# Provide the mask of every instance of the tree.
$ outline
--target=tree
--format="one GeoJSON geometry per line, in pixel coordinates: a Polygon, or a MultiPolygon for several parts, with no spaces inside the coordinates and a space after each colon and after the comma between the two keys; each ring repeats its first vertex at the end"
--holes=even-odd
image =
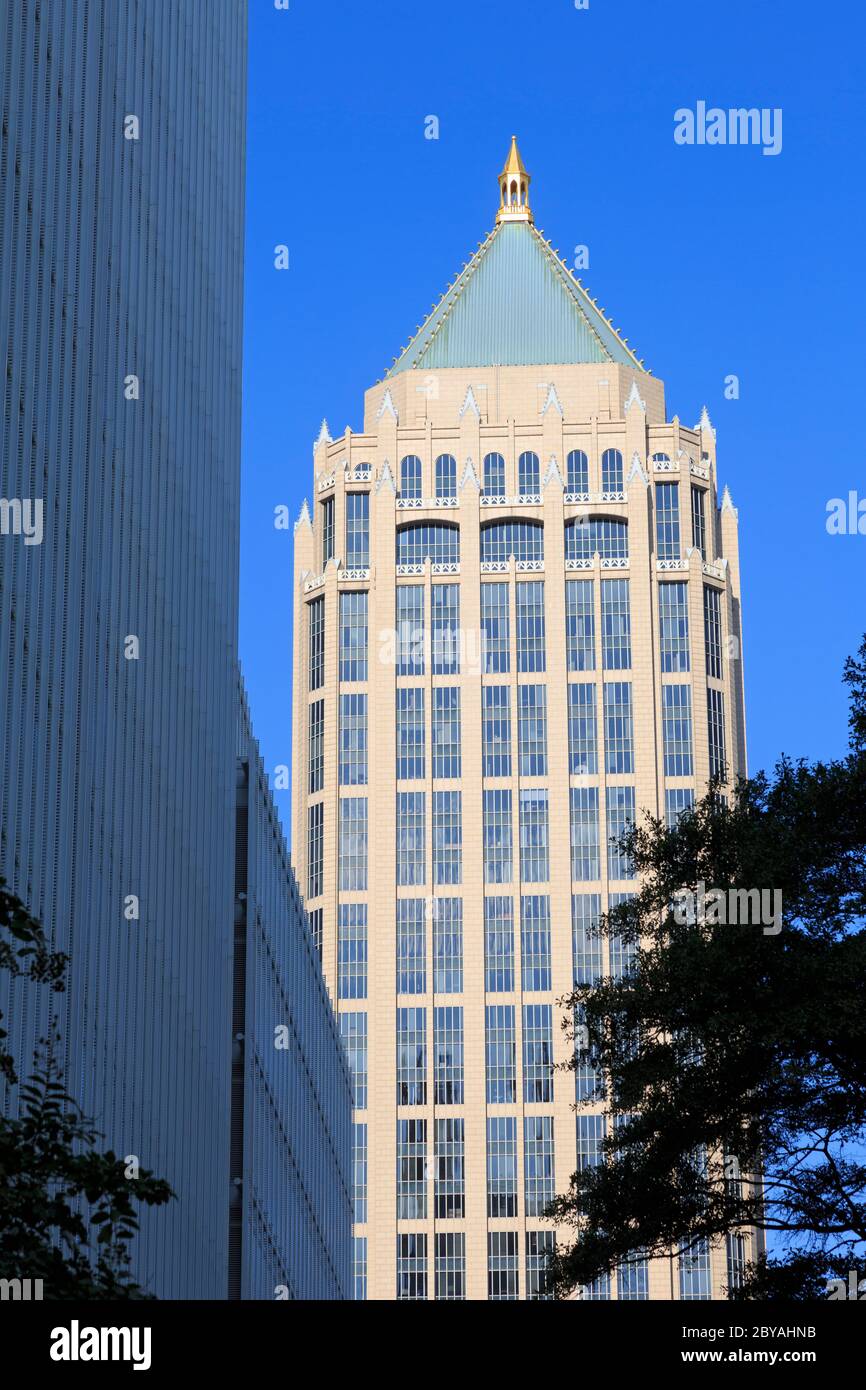
{"type": "Polygon", "coordinates": [[[547,1213],[576,1234],[554,1257],[549,1275],[558,1294],[568,1293],[633,1257],[694,1250],[698,1243],[757,1229],[777,1249],[750,1262],[731,1298],[818,1297],[831,1277],[844,1278],[866,1258],[866,759],[866,638],[856,659],[848,658],[844,677],[850,691],[850,750],[844,758],[827,762],[780,760],[773,774],[738,780],[728,803],[719,781],[670,828],[652,816],[628,830],[619,847],[632,857],[637,877],[637,894],[601,919],[600,935],[619,942],[632,966],[618,977],[581,982],[567,1000],[564,1027],[577,1046],[570,1067],[592,1058],[612,1117],[601,1164],[577,1172],[547,1213]],[[757,923],[755,888],[781,893],[781,922],[765,909],[757,923]]]}
{"type": "MultiPolygon", "coordinates": [[[[149,1296],[129,1275],[129,1246],[138,1229],[135,1204],[162,1205],[174,1195],[168,1184],[142,1169],[133,1179],[126,1163],[110,1151],[98,1152],[99,1134],[64,1088],[57,1058],[59,1032],[53,1023],[48,1038],[40,1044],[34,1076],[21,1087],[17,1118],[0,1117],[0,1278],[42,1280],[45,1299],[135,1299],[149,1296]]],[[[41,926],[0,880],[0,968],[57,992],[64,990],[67,957],[51,950],[41,926]]],[[[6,1046],[7,1033],[0,1017],[0,1085],[18,1086],[15,1064],[6,1046]]]]}

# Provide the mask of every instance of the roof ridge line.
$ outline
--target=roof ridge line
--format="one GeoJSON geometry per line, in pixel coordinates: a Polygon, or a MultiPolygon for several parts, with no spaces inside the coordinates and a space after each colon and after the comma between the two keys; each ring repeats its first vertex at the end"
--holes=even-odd
{"type": "Polygon", "coordinates": [[[573,296],[590,329],[598,341],[606,356],[610,357],[608,350],[574,291],[576,290],[586,299],[614,336],[620,345],[631,358],[640,371],[645,370],[636,354],[622,338],[616,328],[577,279],[558,253],[550,244],[535,225],[531,223],[530,230],[538,239],[544,251],[550,258],[560,273],[564,275],[566,288],[573,296]]]}

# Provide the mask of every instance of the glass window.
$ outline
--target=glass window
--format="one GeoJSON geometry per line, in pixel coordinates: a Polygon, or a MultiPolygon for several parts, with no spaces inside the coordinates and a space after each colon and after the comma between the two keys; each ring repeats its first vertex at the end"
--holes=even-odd
{"type": "Polygon", "coordinates": [[[364,999],[367,994],[367,905],[363,903],[342,903],[338,910],[338,998],[343,999],[364,999]]]}
{"type": "Polygon", "coordinates": [[[483,463],[483,490],[486,495],[505,496],[505,462],[503,456],[498,453],[490,453],[485,456],[483,463]]]}
{"type": "Polygon", "coordinates": [[[426,1300],[428,1295],[427,1257],[427,1235],[422,1233],[397,1234],[397,1300],[426,1300]]]}
{"type": "Polygon", "coordinates": [[[484,877],[486,883],[511,883],[513,875],[512,824],[511,789],[497,789],[483,791],[483,831],[484,877]]]}
{"type": "Polygon", "coordinates": [[[517,670],[522,673],[542,673],[546,670],[545,634],[544,581],[524,581],[516,583],[517,670]]]}
{"type": "Polygon", "coordinates": [[[579,560],[591,562],[596,552],[602,560],[627,560],[629,555],[628,536],[628,524],[626,520],[606,518],[578,517],[565,523],[565,548],[566,560],[579,560]]]}
{"type": "Polygon", "coordinates": [[[440,1232],[435,1235],[436,1251],[435,1298],[441,1301],[459,1301],[466,1299],[465,1248],[465,1232],[440,1232]]]}
{"type": "Polygon", "coordinates": [[[567,475],[566,492],[574,494],[583,494],[588,492],[589,488],[588,461],[586,453],[581,450],[571,450],[567,456],[567,475]]]}
{"type": "Polygon", "coordinates": [[[509,607],[507,583],[497,582],[481,584],[481,615],[483,658],[483,669],[486,674],[508,673],[510,666],[509,641],[509,607]]]}
{"type": "Polygon", "coordinates": [[[454,457],[446,453],[437,457],[435,464],[435,495],[438,500],[455,498],[457,493],[456,462],[454,457]]]}
{"type": "Polygon", "coordinates": [[[397,1008],[397,1105],[426,1105],[426,1008],[406,1007],[397,1008]]]}
{"type": "Polygon", "coordinates": [[[434,1099],[437,1105],[464,1104],[464,1061],[463,1008],[458,1005],[434,1008],[434,1099]]]}
{"type": "Polygon", "coordinates": [[[407,1220],[425,1220],[427,1215],[427,1122],[423,1119],[397,1119],[397,1218],[407,1220]]]}
{"type": "Polygon", "coordinates": [[[528,451],[520,454],[518,462],[518,491],[520,496],[538,495],[540,491],[540,470],[538,457],[534,452],[528,451]]]}
{"type": "Polygon", "coordinates": [[[523,1009],[523,1098],[526,1103],[549,1102],[553,1101],[553,1055],[552,1032],[552,1006],[548,1004],[524,1004],[523,1009]]]}
{"type": "Polygon", "coordinates": [[[604,682],[605,739],[605,756],[606,772],[614,774],[631,774],[634,769],[633,742],[632,687],[630,682],[604,682]]]}
{"type": "Polygon", "coordinates": [[[515,1016],[513,1005],[487,1005],[485,1009],[486,1097],[488,1104],[505,1104],[514,1103],[516,1099],[516,1061],[515,1016]]]}
{"type": "Polygon", "coordinates": [[[722,641],[721,592],[710,585],[704,585],[703,595],[704,603],[705,653],[706,675],[717,679],[722,680],[722,641]]]}
{"type": "Polygon", "coordinates": [[[623,492],[623,460],[621,452],[616,449],[607,449],[602,456],[602,492],[623,492]]]}
{"type": "Polygon", "coordinates": [[[524,1121],[524,1183],[525,1215],[531,1217],[542,1217],[546,1207],[555,1197],[553,1116],[525,1116],[524,1121]]]}
{"type": "Polygon", "coordinates": [[[353,1236],[353,1275],[354,1285],[353,1296],[355,1301],[365,1301],[367,1296],[367,1240],[366,1236],[361,1237],[353,1236]]]}
{"type": "Polygon", "coordinates": [[[348,591],[340,594],[340,682],[367,681],[368,675],[368,591],[348,591]]]}
{"type": "Polygon", "coordinates": [[[307,604],[309,620],[308,634],[309,674],[309,690],[314,691],[322,687],[324,683],[325,603],[323,595],[307,604]]]}
{"type": "Polygon", "coordinates": [[[599,812],[598,789],[593,787],[571,787],[570,792],[571,851],[571,872],[573,881],[594,881],[600,878],[599,812]]]}
{"type": "Polygon", "coordinates": [[[322,504],[322,560],[323,568],[334,555],[334,496],[325,499],[322,504]]]}
{"type": "Polygon", "coordinates": [[[344,786],[359,786],[367,784],[368,775],[367,752],[367,695],[358,693],[340,695],[340,741],[339,772],[340,784],[344,786]]]}
{"type": "Polygon", "coordinates": [[[513,905],[511,897],[492,896],[485,897],[484,908],[485,934],[485,988],[487,992],[511,992],[514,988],[514,950],[513,905]]]}
{"type": "Polygon", "coordinates": [[[547,712],[546,689],[545,685],[520,685],[518,689],[518,728],[519,774],[526,777],[547,776],[547,712]]]}
{"type": "MultiPolygon", "coordinates": [[[[465,1217],[464,1152],[464,1119],[456,1118],[435,1119],[435,1173],[434,1214],[437,1219],[459,1219],[465,1217]]],[[[437,1256],[437,1282],[439,1272],[437,1256]]]]}
{"type": "Polygon", "coordinates": [[[432,774],[434,778],[459,778],[461,774],[461,740],[460,689],[456,686],[434,687],[431,736],[432,752],[432,774]]]}
{"type": "Polygon", "coordinates": [[[510,1301],[519,1299],[519,1282],[517,1248],[517,1232],[513,1231],[488,1232],[488,1300],[493,1301],[510,1301]]]}
{"type": "Polygon", "coordinates": [[[594,775],[598,772],[597,748],[596,689],[594,683],[570,683],[568,687],[569,705],[568,725],[569,743],[569,763],[570,773],[575,776],[594,775]]]}
{"type": "Polygon", "coordinates": [[[463,988],[463,903],[461,898],[450,897],[432,899],[433,925],[434,993],[461,993],[463,988]]]}
{"type": "Polygon", "coordinates": [[[318,802],[308,807],[308,899],[320,896],[323,891],[323,850],[324,802],[318,802]]]}
{"type": "Polygon", "coordinates": [[[316,700],[309,707],[308,758],[308,793],[313,794],[323,790],[324,782],[324,700],[316,700]]]}
{"type": "Polygon", "coordinates": [[[489,685],[482,688],[482,771],[484,777],[511,777],[510,689],[505,685],[489,685]]]}
{"type": "MultiPolygon", "coordinates": [[[[609,939],[610,969],[611,977],[618,981],[631,974],[637,965],[637,950],[634,941],[625,939],[618,933],[612,933],[609,939]]],[[[634,894],[630,892],[610,892],[609,897],[609,906],[611,910],[633,900],[634,894]]]]}
{"type": "Polygon", "coordinates": [[[515,1217],[517,1213],[517,1151],[516,1118],[512,1116],[495,1116],[487,1118],[487,1216],[496,1219],[515,1217]]]}
{"type": "Polygon", "coordinates": [[[634,870],[631,860],[621,852],[617,843],[628,827],[635,823],[635,792],[633,787],[608,786],[607,793],[608,877],[613,880],[629,879],[634,877],[634,870]]]}
{"type": "Polygon", "coordinates": [[[661,669],[663,673],[674,672],[688,672],[690,668],[688,609],[688,585],[684,582],[667,583],[659,584],[659,613],[661,669]]]}
{"type": "Polygon", "coordinates": [[[601,901],[599,893],[572,894],[572,929],[574,986],[598,983],[604,976],[602,941],[598,928],[601,911],[601,901]]]}
{"type": "Polygon", "coordinates": [[[347,569],[365,568],[369,567],[369,494],[365,492],[347,492],[345,500],[346,504],[346,565],[347,569]]]}
{"type": "Polygon", "coordinates": [[[460,669],[460,649],[459,584],[434,584],[431,590],[431,670],[434,675],[458,674],[460,669]]]}
{"type": "Polygon", "coordinates": [[[426,992],[426,934],[425,921],[426,898],[397,898],[397,939],[396,943],[397,961],[397,992],[401,994],[422,994],[426,992]]]}
{"type": "Polygon", "coordinates": [[[550,900],[548,895],[523,895],[521,899],[521,940],[522,986],[524,992],[546,991],[551,988],[550,900]]]}
{"type": "Polygon", "coordinates": [[[692,544],[700,553],[703,560],[709,559],[706,547],[705,490],[692,484],[691,489],[692,519],[692,544]]]}
{"type": "Polygon", "coordinates": [[[550,1285],[548,1275],[549,1263],[555,1249],[555,1236],[553,1231],[526,1231],[526,1299],[533,1301],[554,1299],[554,1292],[550,1285]]]}
{"type": "Polygon", "coordinates": [[[423,687],[398,687],[396,693],[396,747],[397,779],[402,780],[423,779],[425,775],[425,719],[424,702],[425,692],[423,687]]]}
{"type": "Polygon", "coordinates": [[[679,490],[679,484],[675,482],[656,483],[656,559],[661,560],[680,559],[679,490]]]}
{"type": "Polygon", "coordinates": [[[425,792],[397,792],[397,883],[401,886],[414,886],[423,885],[426,879],[425,858],[425,792]]]}
{"type": "Polygon", "coordinates": [[[453,524],[442,522],[425,522],[407,525],[397,532],[397,565],[422,565],[428,557],[433,564],[459,564],[459,528],[453,524]]]}
{"type": "Polygon", "coordinates": [[[706,1239],[699,1239],[692,1244],[691,1248],[681,1247],[679,1261],[680,1287],[680,1300],[687,1301],[710,1300],[712,1295],[709,1245],[706,1239]]]}
{"type": "Polygon", "coordinates": [[[726,779],[725,725],[724,720],[724,697],[722,692],[715,689],[707,689],[707,697],[710,775],[714,776],[719,774],[726,779]]]}
{"type": "Polygon", "coordinates": [[[361,1225],[367,1221],[367,1164],[368,1160],[367,1141],[367,1123],[352,1123],[353,1145],[353,1221],[361,1225]]]}
{"type": "Polygon", "coordinates": [[[693,775],[691,700],[691,688],[685,684],[663,685],[662,692],[664,775],[668,777],[685,777],[693,775]]]}
{"type": "Polygon", "coordinates": [[[402,459],[400,465],[400,497],[412,500],[422,499],[422,462],[418,456],[410,455],[402,459]]]}
{"type": "Polygon", "coordinates": [[[354,1011],[339,1013],[339,1020],[341,1037],[345,1045],[352,1083],[353,1105],[355,1109],[365,1109],[367,1104],[367,1013],[354,1011]]]}
{"type": "Polygon", "coordinates": [[[612,579],[601,581],[603,665],[605,670],[629,669],[631,665],[630,595],[628,579],[612,579]]]}
{"type": "Polygon", "coordinates": [[[620,1301],[645,1301],[649,1299],[648,1284],[648,1264],[646,1260],[635,1258],[627,1262],[620,1263],[617,1270],[618,1286],[618,1296],[620,1301]]]}
{"type": "Polygon", "coordinates": [[[605,1115],[587,1114],[577,1114],[577,1170],[581,1171],[599,1165],[603,1158],[603,1145],[606,1134],[606,1119],[605,1115]]]}
{"type": "Polygon", "coordinates": [[[460,791],[433,791],[433,882],[437,885],[462,883],[462,796],[460,791]]]}
{"type": "Polygon", "coordinates": [[[526,883],[548,882],[549,878],[549,839],[548,794],[547,789],[521,789],[519,793],[519,826],[521,878],[526,883]]]}
{"type": "Polygon", "coordinates": [[[424,590],[422,585],[398,585],[396,591],[397,644],[396,655],[396,674],[400,676],[423,675],[425,670],[424,590]]]}
{"type": "Polygon", "coordinates": [[[322,957],[323,939],[323,908],[317,908],[308,912],[310,934],[316,951],[320,961],[322,957]]]}
{"type": "Polygon", "coordinates": [[[503,521],[486,523],[481,529],[481,563],[507,562],[512,554],[518,562],[544,561],[544,532],[542,523],[525,521],[503,521]]]}
{"type": "Polygon", "coordinates": [[[342,891],[364,891],[367,887],[367,822],[368,802],[367,797],[343,797],[339,803],[339,886],[342,891]]]}
{"type": "Polygon", "coordinates": [[[670,788],[665,790],[665,814],[667,828],[674,829],[682,812],[694,804],[694,791],[689,788],[670,788]]]}
{"type": "Polygon", "coordinates": [[[595,641],[594,580],[566,580],[567,611],[566,615],[567,661],[569,672],[595,671],[595,641]]]}

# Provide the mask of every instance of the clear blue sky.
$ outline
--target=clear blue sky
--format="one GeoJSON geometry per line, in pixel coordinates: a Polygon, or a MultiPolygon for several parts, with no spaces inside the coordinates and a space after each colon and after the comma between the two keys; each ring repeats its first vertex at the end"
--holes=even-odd
{"type": "MultiPolygon", "coordinates": [[[[273,528],[273,507],[286,502],[294,517],[312,486],[312,440],[325,414],[334,435],[362,425],[362,391],[379,379],[421,318],[492,225],[497,203],[496,178],[514,131],[531,174],[536,222],[569,260],[576,244],[588,244],[591,264],[581,278],[667,389],[668,411],[692,425],[706,401],[718,435],[719,472],[739,509],[745,621],[745,665],[750,768],[770,765],[781,752],[826,757],[844,750],[846,709],[839,671],[866,627],[866,536],[828,536],[826,501],[854,490],[866,498],[863,431],[864,387],[864,17],[856,3],[763,0],[595,0],[582,12],[569,0],[374,0],[292,0],[286,13],[267,0],[250,0],[241,625],[241,654],[266,767],[290,761],[291,534],[273,528]],[[682,147],[673,142],[674,111],[704,100],[709,106],[782,108],[783,149],[773,158],[752,147],[682,147]],[[272,252],[278,242],[290,247],[290,270],[276,272],[272,252]],[[724,378],[740,377],[740,400],[724,400],[724,378]],[[428,115],[441,121],[438,142],[423,138],[428,115]]],[[[289,793],[276,794],[287,825],[289,793]]]]}

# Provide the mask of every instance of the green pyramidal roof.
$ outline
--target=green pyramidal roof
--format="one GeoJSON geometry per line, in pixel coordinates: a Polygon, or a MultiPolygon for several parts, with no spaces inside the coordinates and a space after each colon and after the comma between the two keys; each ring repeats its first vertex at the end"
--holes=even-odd
{"type": "Polygon", "coordinates": [[[388,377],[412,368],[424,369],[613,362],[640,368],[641,364],[530,221],[502,222],[493,230],[390,369],[388,377]]]}

